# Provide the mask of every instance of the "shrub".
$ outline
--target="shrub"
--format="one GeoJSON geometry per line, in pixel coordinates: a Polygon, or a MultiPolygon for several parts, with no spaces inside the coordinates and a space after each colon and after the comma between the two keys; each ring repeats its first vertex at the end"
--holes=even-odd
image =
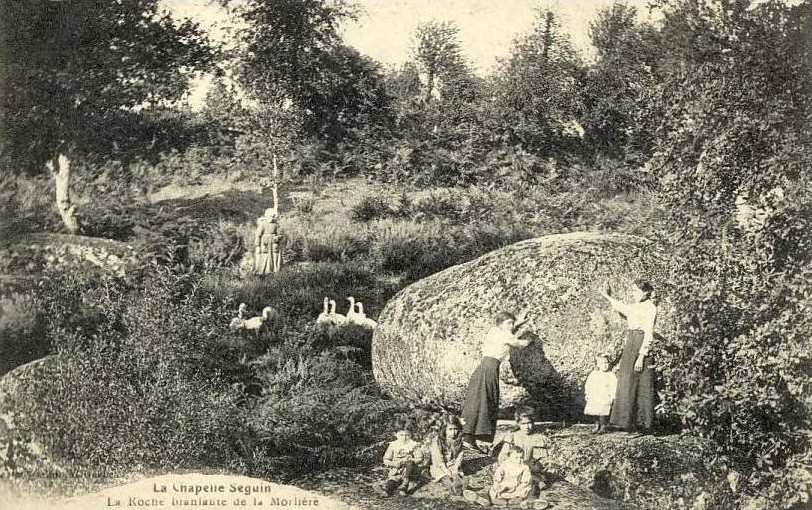
{"type": "Polygon", "coordinates": [[[27,177],[15,176],[5,172],[0,177],[0,239],[7,239],[13,235],[29,232],[59,232],[62,228],[62,223],[56,208],[54,185],[52,180],[47,177],[27,177]]]}
{"type": "Polygon", "coordinates": [[[812,329],[808,309],[812,302],[812,246],[809,241],[812,206],[809,182],[812,148],[807,128],[810,110],[809,48],[795,42],[809,31],[809,6],[793,8],[779,2],[769,2],[760,9],[737,8],[723,13],[706,4],[676,4],[667,11],[667,32],[684,36],[669,49],[680,61],[669,80],[663,84],[653,109],[661,108],[657,153],[651,168],[658,168],[661,196],[668,210],[669,229],[662,234],[671,257],[668,292],[677,309],[679,335],[666,341],[662,363],[666,381],[663,409],[678,416],[686,429],[713,440],[706,456],[734,464],[744,474],[738,504],[766,508],[791,508],[810,501],[812,479],[799,468],[812,462],[810,443],[811,418],[809,333],[812,329]],[[708,46],[694,47],[699,23],[708,46]]]}
{"type": "Polygon", "coordinates": [[[303,216],[307,216],[313,213],[315,202],[315,198],[303,198],[296,200],[294,205],[296,213],[303,216]]]}
{"type": "Polygon", "coordinates": [[[365,197],[351,208],[350,214],[353,221],[360,222],[367,222],[375,220],[388,218],[393,216],[394,212],[387,199],[377,195],[374,195],[365,197]]]}
{"type": "Polygon", "coordinates": [[[431,192],[428,196],[417,201],[414,207],[415,215],[422,219],[445,219],[457,224],[470,222],[471,218],[466,215],[468,208],[465,199],[465,193],[460,190],[445,189],[431,192]]]}
{"type": "Polygon", "coordinates": [[[365,229],[349,223],[327,224],[295,219],[286,221],[282,225],[282,230],[286,240],[283,246],[283,257],[286,262],[302,261],[319,262],[337,262],[360,258],[367,254],[368,248],[366,241],[367,233],[365,229]]]}
{"type": "Polygon", "coordinates": [[[77,214],[83,235],[125,241],[131,239],[134,233],[135,223],[129,212],[133,204],[116,205],[110,204],[98,204],[94,202],[79,209],[77,214]]]}
{"type": "Polygon", "coordinates": [[[222,220],[218,223],[205,227],[201,233],[193,238],[189,244],[189,256],[190,262],[205,269],[210,269],[235,265],[239,261],[245,250],[243,234],[237,226],[230,222],[222,220]]]}
{"type": "Polygon", "coordinates": [[[231,446],[242,429],[241,416],[236,404],[238,396],[219,375],[223,356],[217,337],[228,321],[215,302],[199,293],[199,283],[190,277],[178,277],[163,273],[154,276],[143,291],[134,293],[113,287],[111,282],[98,283],[64,278],[62,285],[65,295],[85,297],[83,315],[96,315],[94,327],[75,327],[76,310],[64,310],[64,304],[72,301],[59,296],[44,305],[55,316],[51,331],[60,355],[45,377],[30,386],[28,394],[12,403],[19,416],[18,427],[32,431],[52,455],[86,469],[110,474],[139,469],[167,469],[224,466],[238,460],[231,446]]]}
{"type": "Polygon", "coordinates": [[[372,246],[370,250],[370,256],[377,266],[384,270],[402,274],[412,281],[455,264],[458,260],[458,249],[450,229],[445,229],[438,223],[418,223],[402,221],[385,220],[377,223],[374,228],[372,246]]]}
{"type": "Polygon", "coordinates": [[[248,421],[258,439],[256,447],[267,460],[262,469],[265,473],[276,473],[280,468],[290,473],[379,460],[381,440],[386,438],[390,422],[398,408],[396,403],[383,399],[370,373],[355,364],[327,352],[313,357],[290,358],[262,370],[259,376],[264,393],[248,421]]]}

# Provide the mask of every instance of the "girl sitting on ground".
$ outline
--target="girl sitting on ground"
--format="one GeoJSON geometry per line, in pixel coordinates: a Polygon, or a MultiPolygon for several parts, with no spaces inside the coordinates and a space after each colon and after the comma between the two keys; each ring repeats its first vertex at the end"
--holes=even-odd
{"type": "Polygon", "coordinates": [[[396,439],[390,443],[383,456],[383,462],[385,466],[390,467],[385,484],[385,492],[389,497],[396,491],[401,495],[407,495],[415,489],[420,476],[420,465],[423,461],[423,452],[420,444],[412,440],[412,426],[410,422],[404,421],[398,424],[395,434],[396,439]]]}
{"type": "Polygon", "coordinates": [[[430,455],[431,459],[430,472],[433,480],[440,483],[453,495],[460,496],[465,486],[465,481],[459,469],[463,459],[462,434],[462,424],[459,418],[453,415],[448,415],[443,418],[437,437],[432,440],[430,447],[430,455]]]}
{"type": "Polygon", "coordinates": [[[493,482],[487,493],[480,493],[470,490],[464,490],[463,495],[466,500],[485,506],[495,505],[499,506],[516,505],[533,497],[531,493],[533,482],[532,474],[529,467],[524,461],[524,453],[517,445],[506,444],[503,449],[506,453],[494,471],[493,482]]]}

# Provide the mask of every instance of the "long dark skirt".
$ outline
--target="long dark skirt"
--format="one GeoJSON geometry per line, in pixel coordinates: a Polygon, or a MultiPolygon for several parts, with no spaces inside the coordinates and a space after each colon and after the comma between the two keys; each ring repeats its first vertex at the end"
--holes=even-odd
{"type": "Polygon", "coordinates": [[[647,355],[643,362],[643,370],[639,372],[634,372],[634,365],[641,347],[643,338],[643,332],[639,330],[630,330],[622,353],[617,376],[618,381],[615,399],[611,409],[610,424],[627,430],[644,429],[649,429],[653,423],[654,405],[654,371],[650,367],[652,359],[647,355]]]}
{"type": "Polygon", "coordinates": [[[492,441],[495,434],[500,400],[499,373],[500,360],[490,357],[484,357],[471,376],[469,382],[465,401],[460,415],[464,421],[463,434],[476,436],[487,441],[492,441]]]}

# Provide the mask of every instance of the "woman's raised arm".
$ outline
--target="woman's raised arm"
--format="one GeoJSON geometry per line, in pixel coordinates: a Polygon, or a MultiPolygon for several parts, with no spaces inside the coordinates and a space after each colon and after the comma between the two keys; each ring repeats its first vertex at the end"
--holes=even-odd
{"type": "Polygon", "coordinates": [[[607,299],[614,310],[628,317],[630,309],[630,305],[627,304],[610,296],[606,291],[600,291],[600,293],[603,297],[607,299]]]}

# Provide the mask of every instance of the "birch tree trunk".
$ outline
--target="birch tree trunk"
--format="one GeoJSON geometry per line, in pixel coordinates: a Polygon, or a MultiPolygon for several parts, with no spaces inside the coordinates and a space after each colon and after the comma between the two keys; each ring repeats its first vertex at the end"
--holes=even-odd
{"type": "Polygon", "coordinates": [[[279,177],[278,172],[277,159],[276,154],[273,154],[273,183],[272,192],[274,208],[277,212],[277,214],[281,214],[280,206],[278,198],[278,185],[279,177]]]}
{"type": "Polygon", "coordinates": [[[56,193],[56,204],[64,225],[71,234],[76,234],[79,230],[79,224],[76,215],[76,204],[72,202],[70,184],[71,173],[70,166],[71,160],[64,154],[60,153],[46,164],[52,173],[55,181],[56,193]]]}

